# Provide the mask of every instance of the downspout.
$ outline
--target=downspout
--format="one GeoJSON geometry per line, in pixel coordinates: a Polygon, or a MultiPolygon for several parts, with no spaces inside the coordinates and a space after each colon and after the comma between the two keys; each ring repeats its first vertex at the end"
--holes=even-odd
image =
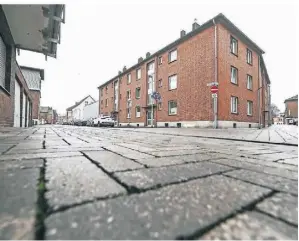
{"type": "MultiPolygon", "coordinates": [[[[158,84],[157,86],[158,80],[158,54],[155,59],[155,91],[158,92],[158,84]]],[[[156,119],[155,123],[156,121],[155,125],[157,129],[158,126],[158,102],[156,99],[156,119]]]]}
{"type": "Polygon", "coordinates": [[[259,130],[261,128],[260,123],[260,88],[261,90],[260,83],[260,57],[259,55],[258,62],[258,93],[257,91],[258,98],[258,126],[259,130]]]}
{"type": "MultiPolygon", "coordinates": [[[[214,29],[214,50],[215,48],[214,55],[215,55],[214,58],[214,82],[218,84],[218,59],[217,50],[218,52],[217,45],[217,26],[215,22],[215,19],[213,19],[214,29]]],[[[218,106],[218,97],[213,99],[214,105],[214,127],[215,129],[218,128],[217,118],[218,106]]]]}

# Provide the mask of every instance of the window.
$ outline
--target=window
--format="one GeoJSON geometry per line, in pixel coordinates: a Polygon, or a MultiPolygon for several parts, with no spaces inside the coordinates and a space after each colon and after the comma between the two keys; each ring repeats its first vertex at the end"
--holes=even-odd
{"type": "Polygon", "coordinates": [[[103,105],[103,100],[101,100],[101,105],[103,105]]]}
{"type": "Polygon", "coordinates": [[[105,102],[105,107],[109,106],[108,105],[108,99],[106,99],[105,102]]]}
{"type": "Polygon", "coordinates": [[[120,100],[122,97],[121,93],[119,96],[120,100]]]}
{"type": "Polygon", "coordinates": [[[231,113],[238,113],[238,97],[236,97],[232,96],[231,99],[231,113]]]}
{"type": "Polygon", "coordinates": [[[252,76],[251,75],[247,75],[247,88],[248,90],[252,90],[253,89],[253,85],[252,76]]]}
{"type": "Polygon", "coordinates": [[[231,53],[233,53],[234,55],[238,55],[238,42],[235,38],[231,36],[231,41],[230,43],[231,53]]]}
{"type": "Polygon", "coordinates": [[[131,108],[129,108],[131,107],[127,108],[127,118],[131,118],[131,108]]]}
{"type": "Polygon", "coordinates": [[[247,115],[252,116],[253,104],[253,102],[251,101],[247,101],[247,115]]]}
{"type": "Polygon", "coordinates": [[[174,61],[177,60],[177,50],[172,50],[174,51],[170,51],[168,57],[168,59],[169,63],[174,61]]]}
{"type": "Polygon", "coordinates": [[[137,87],[135,93],[136,99],[140,99],[140,92],[141,88],[139,87],[138,89],[137,87]]]}
{"type": "Polygon", "coordinates": [[[130,84],[131,82],[131,76],[130,72],[127,76],[127,84],[130,84]]]}
{"type": "Polygon", "coordinates": [[[127,100],[130,100],[131,98],[131,90],[128,90],[127,93],[127,100]]]}
{"type": "Polygon", "coordinates": [[[162,110],[162,103],[160,101],[158,104],[158,110],[162,110]]]}
{"type": "Polygon", "coordinates": [[[252,65],[252,51],[248,49],[247,50],[247,63],[251,65],[252,65]]]}
{"type": "Polygon", "coordinates": [[[140,68],[136,70],[136,79],[139,80],[141,79],[141,68],[140,68]]]}
{"type": "Polygon", "coordinates": [[[238,69],[232,66],[231,67],[231,83],[238,84],[238,69]]]}
{"type": "Polygon", "coordinates": [[[106,95],[108,92],[108,86],[105,87],[106,91],[106,95]]]}
{"type": "Polygon", "coordinates": [[[85,101],[85,106],[88,105],[88,101],[85,101]]]}
{"type": "Polygon", "coordinates": [[[103,96],[103,88],[101,88],[101,96],[103,96]]]}
{"type": "Polygon", "coordinates": [[[168,109],[169,115],[176,115],[177,113],[177,102],[175,101],[169,101],[168,104],[168,109]]]}
{"type": "Polygon", "coordinates": [[[158,86],[159,88],[162,87],[162,80],[161,78],[158,82],[158,86]]]}
{"type": "Polygon", "coordinates": [[[141,110],[140,106],[136,106],[136,116],[138,119],[141,115],[141,110]]]}
{"type": "Polygon", "coordinates": [[[169,90],[177,89],[177,75],[173,75],[169,77],[169,90]]]}
{"type": "Polygon", "coordinates": [[[162,57],[163,56],[159,56],[158,60],[158,64],[161,65],[163,60],[162,57]]]}
{"type": "Polygon", "coordinates": [[[111,86],[112,84],[112,89],[114,87],[114,83],[112,81],[111,86]]]}

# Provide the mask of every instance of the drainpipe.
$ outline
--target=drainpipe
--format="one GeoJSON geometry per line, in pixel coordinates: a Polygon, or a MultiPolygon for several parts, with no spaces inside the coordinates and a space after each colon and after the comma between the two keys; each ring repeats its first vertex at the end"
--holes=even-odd
{"type": "MultiPolygon", "coordinates": [[[[214,62],[214,82],[218,84],[218,65],[217,44],[217,26],[214,19],[213,18],[214,30],[214,47],[215,51],[214,62]]],[[[218,109],[217,111],[218,103],[218,97],[213,99],[214,113],[214,121],[213,126],[215,130],[218,126],[217,119],[217,115],[218,109]]]]}

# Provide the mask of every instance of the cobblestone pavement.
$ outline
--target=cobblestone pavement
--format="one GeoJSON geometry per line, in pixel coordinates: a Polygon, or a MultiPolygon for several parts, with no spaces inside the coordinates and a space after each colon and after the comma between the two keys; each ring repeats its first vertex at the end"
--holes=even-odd
{"type": "MultiPolygon", "coordinates": [[[[62,126],[40,126],[35,128],[20,129],[8,128],[0,130],[0,170],[1,174],[0,219],[0,239],[294,239],[298,240],[298,146],[292,146],[187,136],[178,136],[170,129],[158,129],[169,134],[145,133],[152,129],[127,129],[62,126]]],[[[175,131],[184,133],[184,128],[175,131]]]]}
{"type": "Polygon", "coordinates": [[[152,133],[163,134],[175,134],[183,136],[190,136],[205,137],[221,139],[229,139],[245,140],[253,142],[257,142],[268,143],[268,142],[282,144],[291,144],[298,145],[298,126],[290,125],[273,125],[268,128],[259,129],[253,128],[254,129],[246,128],[240,128],[218,129],[190,128],[156,128],[150,129],[138,128],[132,129],[136,132],[152,133]]]}

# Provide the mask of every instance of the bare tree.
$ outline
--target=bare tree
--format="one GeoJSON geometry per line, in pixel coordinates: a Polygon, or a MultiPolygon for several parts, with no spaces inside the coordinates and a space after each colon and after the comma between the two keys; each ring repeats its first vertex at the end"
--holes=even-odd
{"type": "Polygon", "coordinates": [[[274,104],[271,104],[271,108],[270,106],[271,110],[271,115],[272,117],[276,117],[279,116],[280,111],[278,107],[274,104]]]}

